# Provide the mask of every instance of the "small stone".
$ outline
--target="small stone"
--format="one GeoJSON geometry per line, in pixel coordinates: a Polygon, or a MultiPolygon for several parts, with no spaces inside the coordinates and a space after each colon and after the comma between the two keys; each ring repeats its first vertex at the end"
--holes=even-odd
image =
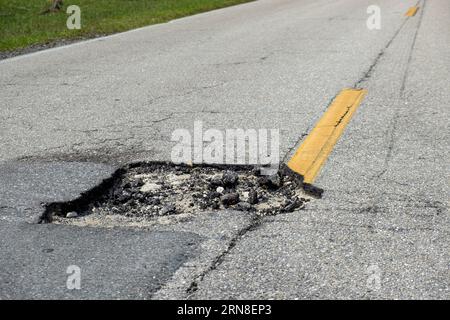
{"type": "Polygon", "coordinates": [[[282,186],[282,182],[281,178],[278,174],[274,174],[274,175],[269,176],[269,181],[271,185],[272,186],[276,188],[280,188],[282,186]]]}
{"type": "Polygon", "coordinates": [[[169,205],[168,205],[162,208],[160,212],[160,215],[166,215],[175,213],[176,209],[175,205],[171,204],[169,205]]]}
{"type": "Polygon", "coordinates": [[[112,207],[111,210],[113,213],[113,214],[117,214],[121,213],[121,210],[117,207],[112,207]]]}
{"type": "Polygon", "coordinates": [[[310,184],[305,183],[303,186],[303,188],[306,193],[318,198],[321,198],[324,191],[324,190],[318,187],[316,187],[310,184]]]}
{"type": "Polygon", "coordinates": [[[161,203],[160,199],[156,197],[152,198],[153,197],[148,197],[150,198],[145,198],[144,201],[147,205],[159,205],[161,203]]]}
{"type": "Polygon", "coordinates": [[[220,186],[221,187],[217,187],[216,192],[223,194],[221,193],[223,193],[225,189],[224,188],[220,186]]]}
{"type": "Polygon", "coordinates": [[[282,182],[281,177],[277,174],[269,176],[263,176],[259,178],[258,179],[258,183],[262,186],[269,187],[267,188],[273,189],[277,189],[281,187],[282,186],[282,182]]]}
{"type": "Polygon", "coordinates": [[[261,176],[263,177],[259,177],[257,180],[258,184],[261,186],[267,186],[269,182],[268,181],[268,177],[266,176],[261,176]]]}
{"type": "Polygon", "coordinates": [[[124,204],[125,206],[134,207],[136,203],[135,200],[131,199],[130,199],[124,204]]]}
{"type": "Polygon", "coordinates": [[[78,213],[73,211],[74,212],[69,212],[66,214],[66,218],[76,218],[78,217],[78,213]]]}
{"type": "Polygon", "coordinates": [[[239,210],[246,211],[252,210],[251,209],[252,207],[250,203],[246,202],[239,202],[237,206],[239,210]]]}
{"type": "Polygon", "coordinates": [[[222,196],[221,199],[222,204],[227,205],[225,206],[237,204],[239,201],[239,194],[235,193],[229,193],[222,196]]]}
{"type": "Polygon", "coordinates": [[[222,176],[219,174],[214,175],[211,179],[210,182],[212,186],[222,186],[223,184],[222,180],[222,176]]]}
{"type": "Polygon", "coordinates": [[[129,200],[131,196],[131,194],[129,192],[125,191],[123,191],[121,195],[118,196],[117,200],[118,202],[123,203],[129,200]]]}
{"type": "Polygon", "coordinates": [[[255,190],[251,190],[249,191],[248,202],[253,205],[258,203],[258,195],[256,191],[255,190]]]}
{"type": "Polygon", "coordinates": [[[288,200],[285,204],[282,210],[284,212],[292,212],[296,209],[300,209],[298,208],[302,207],[303,203],[301,200],[295,199],[293,200],[288,200]]]}
{"type": "Polygon", "coordinates": [[[134,180],[130,182],[131,187],[133,188],[137,188],[143,185],[143,184],[142,180],[138,179],[136,180],[134,180]]]}
{"type": "Polygon", "coordinates": [[[220,203],[218,201],[214,201],[212,204],[212,209],[215,209],[216,210],[220,208],[220,203]]]}
{"type": "Polygon", "coordinates": [[[136,200],[142,200],[144,197],[142,193],[137,193],[139,192],[133,194],[133,198],[136,200]]]}
{"type": "Polygon", "coordinates": [[[223,184],[226,186],[235,186],[238,181],[238,174],[232,171],[226,171],[223,173],[222,180],[223,184]]]}
{"type": "Polygon", "coordinates": [[[216,192],[212,192],[210,193],[209,193],[208,197],[210,198],[208,199],[212,199],[219,198],[222,194],[223,193],[216,192]]]}

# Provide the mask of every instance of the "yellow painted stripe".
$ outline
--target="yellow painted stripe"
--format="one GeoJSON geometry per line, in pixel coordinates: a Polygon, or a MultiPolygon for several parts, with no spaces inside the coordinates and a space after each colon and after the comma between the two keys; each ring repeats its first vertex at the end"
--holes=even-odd
{"type": "Polygon", "coordinates": [[[303,176],[305,183],[313,183],[321,168],[325,162],[350,120],[368,91],[361,89],[344,89],[334,100],[325,113],[295,153],[288,163],[288,167],[295,172],[303,176]]]}
{"type": "Polygon", "coordinates": [[[414,16],[417,12],[419,8],[418,6],[416,6],[409,8],[409,9],[406,13],[405,15],[409,17],[410,17],[414,16]]]}

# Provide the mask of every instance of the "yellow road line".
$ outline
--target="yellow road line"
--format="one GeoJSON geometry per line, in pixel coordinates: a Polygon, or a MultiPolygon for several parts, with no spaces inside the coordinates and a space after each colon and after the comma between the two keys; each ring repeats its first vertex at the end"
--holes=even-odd
{"type": "Polygon", "coordinates": [[[305,183],[313,183],[320,170],[323,165],[358,107],[366,94],[368,90],[358,89],[343,89],[334,100],[322,117],[298,149],[292,158],[288,161],[288,167],[293,171],[303,176],[305,183]]]}
{"type": "Polygon", "coordinates": [[[406,12],[405,16],[411,17],[415,15],[417,12],[419,8],[418,6],[416,6],[409,8],[410,9],[406,12]]]}

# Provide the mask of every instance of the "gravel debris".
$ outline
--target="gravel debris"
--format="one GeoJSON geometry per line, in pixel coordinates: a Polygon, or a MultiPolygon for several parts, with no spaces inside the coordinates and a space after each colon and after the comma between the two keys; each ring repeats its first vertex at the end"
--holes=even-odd
{"type": "Polygon", "coordinates": [[[258,182],[261,186],[266,187],[270,189],[275,190],[281,187],[282,185],[282,179],[280,175],[278,174],[274,174],[276,175],[266,176],[260,176],[262,177],[258,178],[258,182]]]}
{"type": "Polygon", "coordinates": [[[253,205],[258,203],[258,195],[257,191],[252,189],[251,191],[250,189],[248,196],[248,200],[249,204],[253,205]]]}
{"type": "Polygon", "coordinates": [[[176,166],[168,164],[152,163],[129,168],[117,181],[112,189],[89,205],[85,212],[80,212],[80,217],[92,214],[109,215],[119,215],[127,217],[149,218],[182,214],[195,214],[207,211],[228,209],[247,213],[251,212],[261,216],[278,214],[302,209],[309,200],[302,188],[290,177],[277,174],[270,176],[261,176],[258,168],[238,167],[234,170],[211,166],[176,166]]]}
{"type": "Polygon", "coordinates": [[[248,211],[252,210],[252,207],[250,203],[246,202],[239,202],[237,205],[238,209],[244,211],[248,211]]]}
{"type": "Polygon", "coordinates": [[[222,179],[223,185],[226,186],[232,187],[236,185],[239,179],[237,173],[232,171],[226,170],[222,177],[222,179]]]}
{"type": "Polygon", "coordinates": [[[231,205],[237,204],[239,201],[240,200],[239,195],[238,193],[229,193],[224,195],[220,198],[220,199],[223,205],[227,207],[231,205]]]}

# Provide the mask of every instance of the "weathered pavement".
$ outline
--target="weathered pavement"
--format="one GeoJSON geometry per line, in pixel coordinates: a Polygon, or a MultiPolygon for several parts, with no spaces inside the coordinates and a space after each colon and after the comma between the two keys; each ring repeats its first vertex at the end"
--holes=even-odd
{"type": "Polygon", "coordinates": [[[418,15],[407,19],[403,14],[417,1],[267,1],[262,0],[105,38],[0,62],[0,121],[1,193],[0,298],[412,298],[450,298],[449,202],[449,144],[448,115],[450,61],[449,4],[446,0],[420,1],[418,15]],[[341,89],[358,85],[369,92],[316,182],[327,191],[323,199],[310,204],[307,210],[269,218],[240,237],[235,235],[249,227],[250,220],[235,213],[224,212],[175,226],[144,230],[87,228],[31,224],[42,210],[39,203],[71,199],[109,175],[118,165],[138,160],[170,160],[171,132],[178,128],[192,129],[194,120],[201,120],[207,128],[279,128],[281,132],[280,155],[289,154],[325,110],[331,100],[341,89]],[[84,270],[82,291],[66,290],[66,267],[77,264],[84,270]],[[378,4],[382,11],[382,30],[370,32],[366,27],[368,5],[378,4]],[[234,246],[211,268],[210,263],[228,247],[231,240],[234,246]],[[197,275],[202,276],[195,289],[186,292],[197,275]]]}

